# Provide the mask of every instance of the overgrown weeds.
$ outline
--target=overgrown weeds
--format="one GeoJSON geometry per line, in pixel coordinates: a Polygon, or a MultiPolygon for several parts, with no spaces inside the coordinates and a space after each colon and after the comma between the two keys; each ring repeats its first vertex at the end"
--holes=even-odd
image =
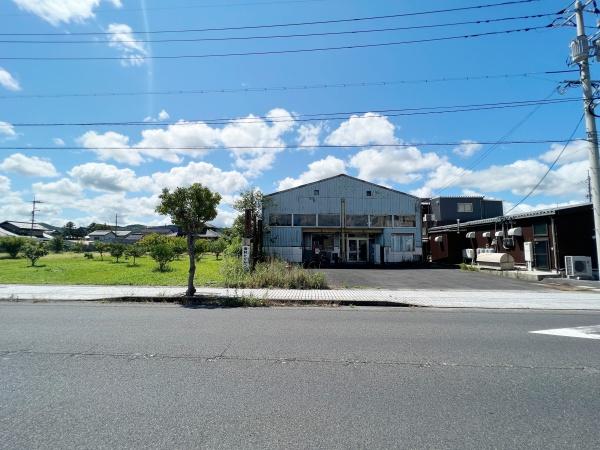
{"type": "Polygon", "coordinates": [[[225,279],[225,285],[228,287],[243,288],[272,288],[295,289],[305,290],[308,289],[327,289],[327,283],[324,274],[307,270],[298,265],[290,264],[277,259],[272,259],[257,264],[254,271],[250,272],[245,271],[239,258],[231,257],[227,257],[224,261],[221,269],[225,279]]]}

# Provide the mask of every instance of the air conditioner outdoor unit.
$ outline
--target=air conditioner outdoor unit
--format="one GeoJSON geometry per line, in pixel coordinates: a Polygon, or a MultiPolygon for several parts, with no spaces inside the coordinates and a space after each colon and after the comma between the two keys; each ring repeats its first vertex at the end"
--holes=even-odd
{"type": "Polygon", "coordinates": [[[583,256],[565,256],[565,260],[566,274],[567,278],[575,278],[579,279],[586,278],[591,279],[593,278],[592,265],[591,257],[583,256]]]}

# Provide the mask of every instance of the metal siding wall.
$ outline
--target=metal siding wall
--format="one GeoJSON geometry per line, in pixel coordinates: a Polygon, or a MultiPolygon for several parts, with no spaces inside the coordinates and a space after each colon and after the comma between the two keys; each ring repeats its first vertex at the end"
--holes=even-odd
{"type": "Polygon", "coordinates": [[[265,233],[263,240],[263,247],[291,247],[293,246],[298,247],[302,246],[302,237],[301,228],[297,227],[270,227],[270,232],[265,233]]]}

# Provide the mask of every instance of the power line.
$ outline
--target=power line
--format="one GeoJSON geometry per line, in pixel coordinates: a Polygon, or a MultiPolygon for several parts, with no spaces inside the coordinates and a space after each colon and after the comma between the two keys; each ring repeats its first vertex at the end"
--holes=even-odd
{"type": "Polygon", "coordinates": [[[576,125],[568,140],[565,142],[563,147],[557,156],[551,164],[548,169],[533,188],[507,212],[504,214],[506,215],[513,211],[516,208],[530,197],[539,187],[557,163],[560,159],[570,143],[574,141],[574,137],[582,122],[585,115],[582,115],[576,125]]]}
{"type": "MultiPolygon", "coordinates": [[[[233,146],[182,146],[162,147],[132,146],[128,147],[122,146],[98,146],[94,147],[76,146],[49,147],[47,146],[23,146],[19,147],[11,146],[0,147],[0,151],[5,150],[17,151],[36,150],[99,150],[200,150],[212,150],[231,149],[235,150],[266,149],[343,149],[370,148],[397,148],[420,147],[447,147],[460,145],[464,142],[420,142],[380,144],[367,142],[363,144],[352,144],[346,145],[330,144],[308,145],[291,145],[285,144],[279,145],[233,146]]],[[[586,141],[586,139],[571,139],[512,140],[499,142],[503,145],[523,145],[568,143],[578,141],[586,141]]],[[[490,142],[482,141],[477,141],[483,145],[495,144],[499,141],[490,142]]]]}
{"type": "Polygon", "coordinates": [[[323,83],[307,85],[274,86],[256,87],[183,90],[145,91],[82,93],[33,94],[10,94],[0,95],[0,99],[35,99],[81,97],[108,97],[154,95],[194,95],[232,93],[261,92],[303,90],[341,88],[352,88],[386,86],[409,84],[423,84],[462,81],[471,81],[501,79],[534,77],[538,75],[553,75],[579,72],[575,68],[574,69],[560,70],[503,74],[455,77],[447,77],[423,79],[391,80],[359,82],[323,83]]]}
{"type": "Polygon", "coordinates": [[[322,113],[299,114],[294,117],[288,116],[258,116],[231,118],[197,119],[183,121],[160,121],[156,122],[140,121],[82,122],[33,122],[11,123],[15,127],[55,127],[78,126],[88,127],[99,126],[149,126],[153,127],[173,125],[186,126],[198,124],[224,125],[232,123],[245,124],[260,123],[267,121],[272,123],[305,122],[331,120],[347,120],[351,117],[360,120],[371,119],[370,113],[390,117],[454,113],[524,107],[538,105],[560,104],[580,101],[579,97],[550,100],[533,100],[464,105],[423,107],[417,108],[391,109],[378,109],[358,111],[322,113]]]}
{"type": "MultiPolygon", "coordinates": [[[[542,104],[539,104],[529,112],[506,133],[495,143],[482,152],[475,161],[468,166],[460,169],[459,173],[452,178],[440,189],[438,190],[438,194],[446,190],[457,180],[469,170],[471,170],[477,166],[491,154],[495,150],[502,144],[499,144],[510,136],[523,125],[541,108],[542,104]]],[[[557,89],[552,89],[548,95],[543,100],[548,100],[556,93],[557,89]]]]}
{"type": "MultiPolygon", "coordinates": [[[[345,45],[341,46],[319,47],[297,49],[269,50],[245,52],[219,53],[212,53],[193,55],[163,55],[139,56],[140,59],[166,60],[197,59],[225,57],[258,56],[320,52],[340,50],[374,48],[435,42],[468,39],[498,35],[514,34],[538,30],[546,30],[552,28],[551,24],[546,26],[542,26],[487,32],[471,34],[422,39],[366,44],[345,45]]],[[[120,60],[127,59],[127,57],[119,56],[96,57],[90,56],[41,57],[37,56],[29,57],[9,57],[1,56],[0,60],[13,61],[101,61],[120,60]]]]}
{"type": "MultiPolygon", "coordinates": [[[[537,2],[541,0],[514,0],[503,2],[452,8],[393,14],[361,17],[298,22],[237,26],[203,28],[148,31],[140,30],[132,31],[133,34],[144,34],[181,33],[194,32],[225,31],[272,28],[304,26],[341,23],[351,23],[355,22],[379,20],[426,15],[472,10],[476,10],[537,2]]],[[[64,33],[0,33],[0,36],[64,36],[64,33]]],[[[109,32],[76,32],[68,34],[71,36],[94,35],[113,35],[119,33],[109,32]]]]}
{"type": "MultiPolygon", "coordinates": [[[[436,24],[414,25],[408,26],[338,31],[269,35],[234,36],[216,37],[179,38],[157,39],[143,39],[119,40],[118,43],[179,43],[202,42],[236,41],[278,39],[306,37],[314,37],[363,34],[420,29],[426,29],[457,26],[468,25],[479,25],[509,21],[542,18],[557,15],[553,13],[540,14],[476,20],[436,24]]],[[[11,40],[2,39],[0,44],[96,44],[104,44],[114,42],[110,39],[102,40],[11,40]]],[[[61,35],[63,37],[68,38],[72,35],[61,35]]],[[[182,30],[182,32],[187,32],[190,30],[182,30]]]]}

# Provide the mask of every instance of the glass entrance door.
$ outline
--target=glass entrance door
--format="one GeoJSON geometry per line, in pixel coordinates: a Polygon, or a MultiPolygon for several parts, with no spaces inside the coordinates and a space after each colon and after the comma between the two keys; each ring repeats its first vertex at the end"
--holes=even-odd
{"type": "Polygon", "coordinates": [[[347,243],[347,248],[348,262],[368,262],[368,238],[348,238],[347,243]]]}

